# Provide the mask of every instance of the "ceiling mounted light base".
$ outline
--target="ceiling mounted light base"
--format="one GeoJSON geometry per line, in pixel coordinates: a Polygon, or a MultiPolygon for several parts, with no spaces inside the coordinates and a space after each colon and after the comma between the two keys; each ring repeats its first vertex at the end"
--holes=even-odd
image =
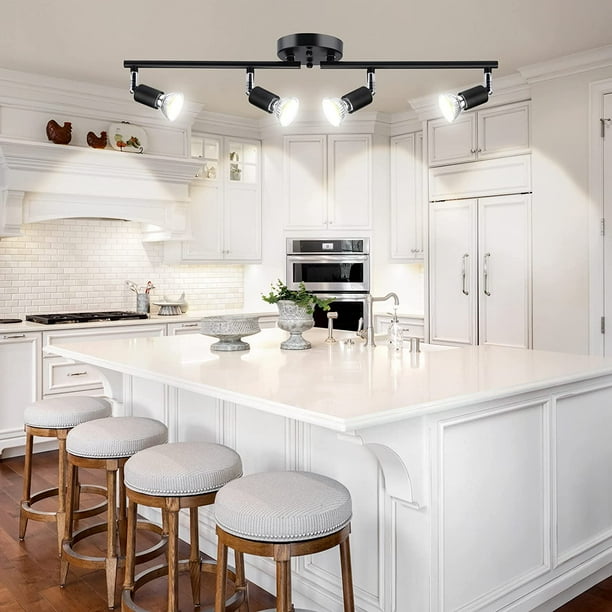
{"type": "Polygon", "coordinates": [[[322,62],[332,62],[339,61],[343,55],[343,41],[336,37],[329,35],[313,33],[299,33],[284,36],[277,41],[277,56],[283,61],[296,61],[309,67],[314,65],[318,65],[322,62]]]}

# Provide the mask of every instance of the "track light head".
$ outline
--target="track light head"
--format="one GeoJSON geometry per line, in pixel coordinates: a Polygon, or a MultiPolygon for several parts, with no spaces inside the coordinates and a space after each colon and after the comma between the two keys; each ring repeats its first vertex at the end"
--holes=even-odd
{"type": "Polygon", "coordinates": [[[296,117],[299,107],[299,102],[297,98],[281,98],[277,95],[261,87],[252,87],[247,90],[249,102],[255,106],[275,116],[283,127],[290,125],[296,117]]]}
{"type": "Polygon", "coordinates": [[[333,126],[338,127],[345,118],[347,114],[350,114],[370,104],[373,100],[373,93],[369,87],[362,86],[346,94],[340,98],[326,98],[322,100],[322,105],[324,113],[327,119],[333,126]]]}
{"type": "Polygon", "coordinates": [[[443,115],[449,122],[453,122],[462,111],[478,106],[487,102],[490,94],[492,93],[491,72],[491,68],[485,68],[484,73],[485,84],[473,87],[458,93],[457,95],[445,94],[439,96],[439,107],[443,115]]]}
{"type": "Polygon", "coordinates": [[[133,88],[134,100],[149,107],[160,110],[165,117],[170,121],[174,121],[180,115],[184,102],[184,97],[182,93],[170,93],[166,94],[160,90],[144,85],[138,85],[133,88]]]}

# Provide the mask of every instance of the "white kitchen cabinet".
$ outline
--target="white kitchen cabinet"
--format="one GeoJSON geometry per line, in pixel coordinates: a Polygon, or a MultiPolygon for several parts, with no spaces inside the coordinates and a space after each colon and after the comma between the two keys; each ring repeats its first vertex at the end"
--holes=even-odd
{"type": "Polygon", "coordinates": [[[284,137],[284,198],[287,207],[286,230],[366,230],[371,228],[372,168],[371,136],[366,134],[344,135],[293,135],[284,137]]]}
{"type": "Polygon", "coordinates": [[[43,374],[42,378],[43,384],[42,393],[43,397],[67,393],[101,392],[103,385],[103,378],[98,369],[88,364],[81,364],[56,356],[49,355],[44,353],[45,347],[53,345],[58,342],[63,344],[75,342],[89,342],[116,338],[151,337],[166,335],[166,324],[161,324],[127,326],[59,329],[43,332],[43,357],[42,362],[43,374]]]}
{"type": "Polygon", "coordinates": [[[423,187],[423,135],[421,131],[392,137],[390,143],[391,175],[391,198],[390,233],[391,259],[412,260],[423,260],[423,210],[425,201],[423,187]]]}
{"type": "Polygon", "coordinates": [[[464,344],[491,344],[527,348],[531,348],[530,194],[517,194],[483,198],[431,203],[429,210],[429,305],[430,339],[431,343],[464,344]]]}
{"type": "Polygon", "coordinates": [[[530,148],[530,105],[527,101],[499,106],[485,107],[481,110],[463,113],[451,124],[444,119],[432,120],[428,122],[428,160],[430,166],[435,166],[500,157],[528,152],[530,148]]]}
{"type": "Polygon", "coordinates": [[[190,185],[191,204],[189,216],[191,240],[167,245],[165,251],[167,260],[187,263],[207,261],[256,261],[261,259],[261,194],[260,173],[261,145],[259,141],[238,139],[208,135],[200,135],[192,137],[192,156],[202,158],[203,164],[199,178],[190,185]]]}
{"type": "Polygon", "coordinates": [[[0,335],[0,453],[6,448],[23,445],[25,440],[23,415],[24,409],[27,405],[41,398],[41,335],[37,333],[5,333],[0,335]]]}

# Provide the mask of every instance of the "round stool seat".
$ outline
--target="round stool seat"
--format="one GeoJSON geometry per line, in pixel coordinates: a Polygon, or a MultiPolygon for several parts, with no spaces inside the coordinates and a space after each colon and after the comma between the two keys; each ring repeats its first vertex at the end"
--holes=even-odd
{"type": "Polygon", "coordinates": [[[215,513],[217,524],[228,533],[243,539],[272,542],[296,542],[319,538],[338,531],[350,523],[352,508],[350,493],[341,483],[322,475],[308,472],[265,472],[250,475],[228,483],[216,494],[215,513]]]}
{"type": "Polygon", "coordinates": [[[130,457],[137,452],[151,446],[167,442],[167,427],[162,423],[153,419],[142,417],[111,417],[86,422],[77,426],[70,431],[67,437],[67,453],[81,457],[97,459],[106,459],[130,457]]]}
{"type": "Polygon", "coordinates": [[[218,444],[199,442],[180,442],[149,447],[135,454],[126,462],[124,480],[127,487],[134,491],[148,495],[166,497],[194,496],[216,491],[230,481],[240,477],[242,473],[242,465],[240,457],[234,450],[218,444]]]}
{"type": "Polygon", "coordinates": [[[84,396],[50,398],[37,401],[24,408],[24,421],[26,426],[44,429],[67,429],[94,419],[99,419],[111,416],[111,403],[104,398],[84,396]]]}

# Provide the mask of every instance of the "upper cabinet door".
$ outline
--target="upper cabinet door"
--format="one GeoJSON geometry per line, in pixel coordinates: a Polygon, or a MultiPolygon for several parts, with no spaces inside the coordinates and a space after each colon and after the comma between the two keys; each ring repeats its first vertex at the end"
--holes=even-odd
{"type": "Polygon", "coordinates": [[[317,136],[298,135],[294,136],[286,136],[284,140],[284,192],[287,209],[287,227],[293,229],[303,229],[320,228],[327,225],[327,178],[326,173],[327,159],[326,140],[325,136],[317,136]]]}
{"type": "Polygon", "coordinates": [[[449,123],[445,118],[428,122],[428,142],[429,162],[430,166],[456,163],[474,160],[477,146],[476,120],[474,113],[463,113],[453,123],[449,123]]]}
{"type": "Polygon", "coordinates": [[[478,126],[478,144],[477,153],[479,159],[513,155],[528,152],[530,148],[529,102],[523,102],[497,107],[485,108],[477,112],[478,126]]]}
{"type": "Polygon", "coordinates": [[[328,140],[328,212],[327,217],[328,229],[367,229],[371,227],[371,169],[372,165],[371,156],[371,135],[329,135],[328,140]]]}
{"type": "Polygon", "coordinates": [[[485,106],[478,110],[461,114],[452,124],[443,119],[437,119],[428,122],[428,158],[430,166],[438,166],[498,157],[503,157],[529,152],[530,146],[530,103],[526,101],[516,103],[491,107],[485,106]]]}

